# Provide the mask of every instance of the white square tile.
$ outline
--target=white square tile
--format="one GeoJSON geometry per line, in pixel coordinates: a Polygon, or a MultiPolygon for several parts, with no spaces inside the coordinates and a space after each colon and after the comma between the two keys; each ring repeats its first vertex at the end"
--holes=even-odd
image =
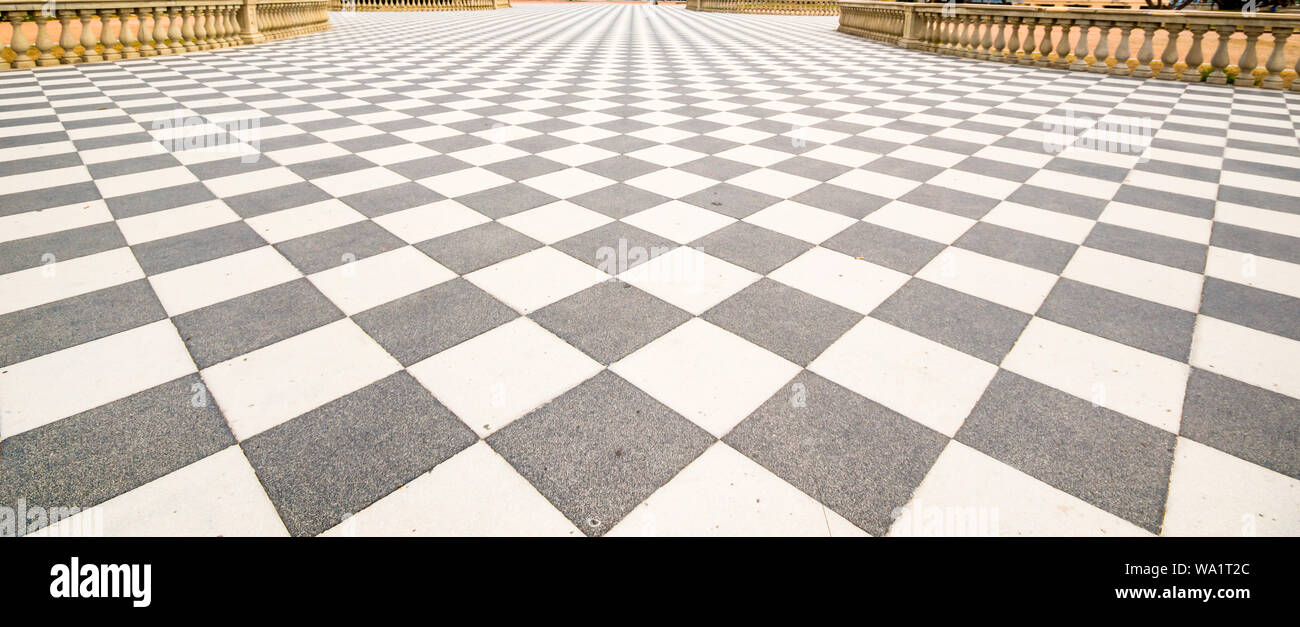
{"type": "Polygon", "coordinates": [[[818,181],[774,170],[763,168],[746,173],[728,180],[730,184],[780,198],[785,199],[792,197],[820,184],[818,181]]]}
{"type": "Polygon", "coordinates": [[[407,246],[347,263],[309,276],[311,282],[347,315],[352,315],[454,278],[456,274],[413,247],[407,246]]]}
{"type": "Polygon", "coordinates": [[[0,217],[0,242],[7,242],[112,221],[113,217],[104,200],[94,200],[70,205],[20,213],[0,217]]]}
{"type": "Polygon", "coordinates": [[[1096,223],[1092,220],[1010,202],[1001,202],[981,218],[981,221],[1041,236],[1082,245],[1096,223]]]}
{"type": "Polygon", "coordinates": [[[1109,408],[1170,432],[1177,434],[1189,369],[1186,364],[1040,318],[1033,318],[1003,362],[1003,368],[1089,401],[1098,406],[1109,408]]]}
{"type": "Polygon", "coordinates": [[[958,248],[949,247],[917,273],[917,277],[1030,314],[1035,313],[1055,284],[1056,275],[1003,260],[958,248]]]}
{"type": "Polygon", "coordinates": [[[1300,265],[1247,253],[1211,246],[1207,256],[1205,275],[1214,277],[1300,298],[1300,265]]]}
{"type": "Polygon", "coordinates": [[[288,532],[240,447],[232,446],[111,499],[90,510],[85,510],[35,535],[62,536],[91,525],[108,537],[244,537],[289,536],[288,532]]]}
{"type": "Polygon", "coordinates": [[[335,197],[342,197],[409,182],[407,178],[390,170],[380,167],[374,167],[311,180],[313,184],[335,197]]]}
{"type": "Polygon", "coordinates": [[[408,370],[444,404],[483,438],[601,371],[601,365],[527,318],[519,318],[410,366],[408,370]]]}
{"type": "Polygon", "coordinates": [[[672,169],[663,169],[636,177],[626,181],[627,184],[670,198],[680,198],[718,184],[718,181],[684,171],[672,169]]]}
{"type": "Polygon", "coordinates": [[[118,226],[128,244],[133,245],[234,222],[239,220],[240,216],[233,211],[222,201],[215,199],[190,205],[128,217],[117,221],[118,226]]]}
{"type": "Polygon", "coordinates": [[[364,215],[358,212],[337,199],[331,199],[298,207],[282,210],[249,218],[245,222],[269,243],[276,243],[354,223],[366,219],[364,215]]]}
{"type": "Polygon", "coordinates": [[[1015,536],[1151,536],[1150,532],[1045,483],[954,440],[948,444],[891,527],[888,535],[896,537],[930,537],[944,535],[1015,536]],[[958,524],[954,521],[953,512],[960,512],[965,515],[958,524]]]}
{"type": "Polygon", "coordinates": [[[383,166],[436,156],[441,153],[415,143],[406,143],[358,153],[356,155],[378,165],[383,166]]]}
{"type": "Polygon", "coordinates": [[[1300,342],[1294,340],[1200,314],[1196,322],[1189,361],[1191,365],[1294,398],[1300,398],[1300,342]]]}
{"type": "Polygon", "coordinates": [[[442,200],[428,204],[387,214],[373,218],[373,221],[408,243],[417,243],[490,221],[487,217],[453,200],[442,200]]]}
{"type": "Polygon", "coordinates": [[[617,183],[615,181],[599,175],[576,168],[569,168],[520,181],[520,182],[557,198],[565,199],[584,194],[617,183]]]}
{"type": "Polygon", "coordinates": [[[986,176],[962,170],[947,169],[927,181],[930,184],[1001,200],[1005,199],[1021,187],[1020,183],[995,177],[986,176]]]}
{"type": "Polygon", "coordinates": [[[283,166],[287,166],[336,157],[345,156],[351,153],[334,144],[328,143],[317,143],[268,152],[263,155],[283,166]]]}
{"type": "Polygon", "coordinates": [[[627,156],[665,167],[672,167],[702,158],[708,155],[694,151],[665,144],[661,144],[628,153],[627,156]]]}
{"type": "Polygon", "coordinates": [[[1052,170],[1042,169],[1026,180],[1025,184],[1106,200],[1110,200],[1118,191],[1121,184],[1116,182],[1052,170]]]}
{"type": "Polygon", "coordinates": [[[858,323],[809,365],[810,370],[950,437],[956,433],[998,370],[997,366],[868,316],[858,323]]]}
{"type": "Polygon", "coordinates": [[[722,442],[717,442],[637,507],[607,533],[608,537],[682,536],[735,537],[773,536],[820,537],[831,536],[864,537],[869,535],[793,486],[722,442]]]}
{"type": "Polygon", "coordinates": [[[762,277],[753,272],[689,247],[680,247],[621,273],[620,279],[694,314],[698,315],[762,277]]]}
{"type": "Polygon", "coordinates": [[[610,278],[608,274],[550,247],[543,247],[468,274],[465,278],[521,313],[528,313],[610,278]]]}
{"type": "Polygon", "coordinates": [[[896,199],[904,195],[922,184],[919,182],[865,170],[852,170],[827,181],[829,183],[862,192],[891,199],[896,199]]]}
{"type": "Polygon", "coordinates": [[[123,247],[64,261],[55,260],[40,266],[0,275],[0,315],[117,285],[145,277],[130,248],[123,247]]]}
{"type": "Polygon", "coordinates": [[[505,460],[483,441],[479,441],[322,534],[326,537],[396,537],[429,536],[444,537],[557,536],[584,537],[580,531],[505,460]]]}
{"type": "Polygon", "coordinates": [[[863,221],[942,243],[950,244],[967,231],[976,221],[953,214],[926,208],[899,201],[893,201],[867,215],[863,221]]]}
{"type": "Polygon", "coordinates": [[[1176,446],[1162,531],[1163,536],[1217,536],[1221,537],[1300,536],[1300,481],[1180,436],[1176,446]]]}
{"type": "Polygon", "coordinates": [[[665,237],[682,244],[692,241],[736,221],[735,219],[676,200],[673,200],[623,218],[623,222],[665,237]]]}
{"type": "Polygon", "coordinates": [[[493,143],[451,153],[447,155],[475,166],[481,166],[526,156],[530,153],[504,144],[493,143]]]}
{"type": "MultiPolygon", "coordinates": [[[[197,182],[198,178],[182,165],[175,167],[97,179],[94,181],[104,198],[111,198],[197,182]]],[[[81,176],[74,167],[53,171],[43,171],[38,173],[41,179],[52,182],[57,180],[61,185],[89,179],[89,175],[81,176]]],[[[4,177],[14,183],[11,185],[0,180],[0,188],[13,189],[37,189],[48,186],[53,183],[26,182],[19,186],[20,181],[12,180],[16,177],[4,177]]],[[[254,179],[258,177],[244,175],[239,175],[244,179],[254,179]]],[[[250,180],[241,185],[257,185],[250,180]]],[[[217,191],[218,196],[224,195],[217,191]]],[[[82,165],[81,170],[86,170],[82,165]]]]}
{"type": "Polygon", "coordinates": [[[612,221],[612,218],[579,206],[569,201],[558,201],[499,219],[500,223],[548,245],[587,231],[612,221]]]}
{"type": "Polygon", "coordinates": [[[511,183],[511,179],[482,168],[475,167],[446,173],[418,180],[416,182],[449,198],[454,198],[497,187],[511,183]]]}
{"type": "Polygon", "coordinates": [[[1207,245],[1210,240],[1212,221],[1187,215],[1116,202],[1110,202],[1099,216],[1099,222],[1116,225],[1207,245]]]}
{"type": "Polygon", "coordinates": [[[164,308],[173,316],[299,278],[301,274],[271,246],[266,246],[151,276],[149,280],[164,308]]]}
{"type": "Polygon", "coordinates": [[[564,164],[571,167],[575,167],[612,157],[618,156],[618,153],[588,145],[579,143],[561,148],[540,152],[537,156],[564,164]]]}
{"type": "Polygon", "coordinates": [[[853,224],[856,220],[843,215],[827,211],[789,200],[783,200],[746,217],[743,221],[815,244],[822,242],[853,224]]]}
{"type": "Polygon", "coordinates": [[[150,388],[195,371],[196,367],[172,323],[166,319],[41,356],[0,369],[0,399],[5,399],[0,414],[0,440],[150,388]]]}
{"type": "Polygon", "coordinates": [[[1074,255],[1062,273],[1063,277],[1087,283],[1143,299],[1194,312],[1198,310],[1203,280],[1201,275],[1159,264],[1084,246],[1077,249],[1074,255]]]}
{"type": "Polygon", "coordinates": [[[721,437],[757,408],[800,370],[798,366],[738,336],[698,318],[694,318],[610,366],[611,370],[716,436],[721,437]]]}
{"type": "Polygon", "coordinates": [[[401,369],[401,365],[348,317],[207,368],[201,372],[213,399],[217,402],[237,440],[242,441],[331,401],[355,391],[401,369]]]}
{"type": "Polygon", "coordinates": [[[749,145],[744,145],[718,153],[714,156],[762,168],[787,160],[794,156],[790,153],[749,145]]]}
{"type": "Polygon", "coordinates": [[[823,248],[815,247],[770,274],[770,278],[828,301],[867,315],[909,280],[909,275],[823,248]]]}

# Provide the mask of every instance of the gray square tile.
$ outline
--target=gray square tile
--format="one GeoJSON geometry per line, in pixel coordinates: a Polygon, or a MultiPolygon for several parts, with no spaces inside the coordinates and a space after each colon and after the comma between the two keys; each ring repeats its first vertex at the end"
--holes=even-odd
{"type": "Polygon", "coordinates": [[[883,535],[889,528],[894,510],[905,505],[947,443],[948,438],[912,420],[810,372],[803,371],[724,437],[723,441],[873,535],[883,535]]]}
{"type": "Polygon", "coordinates": [[[956,439],[1040,480],[1155,533],[1160,532],[1176,436],[1166,431],[1006,371],[999,371],[959,431],[956,439]]]}
{"type": "Polygon", "coordinates": [[[766,274],[778,268],[811,248],[813,244],[744,222],[736,222],[694,241],[690,245],[706,253],[761,274],[766,274]]]}
{"type": "MultiPolygon", "coordinates": [[[[563,164],[531,154],[529,155],[487,165],[483,168],[517,181],[535,177],[561,170],[567,167],[563,164]]],[[[539,150],[530,150],[530,152],[541,152],[547,148],[539,150]]]]}
{"type": "Polygon", "coordinates": [[[126,241],[114,222],[107,222],[98,224],[0,243],[0,275],[36,267],[47,263],[64,261],[126,246],[126,241]]]}
{"type": "Polygon", "coordinates": [[[946,345],[994,364],[999,364],[1015,343],[1032,316],[998,304],[919,279],[913,278],[870,313],[872,317],[946,345]]]}
{"type": "Polygon", "coordinates": [[[91,507],[165,475],[236,443],[216,403],[206,393],[196,396],[203,388],[199,375],[192,374],[6,439],[0,457],[0,503],[15,504],[23,498],[30,512],[36,507],[91,507]]]}
{"type": "Polygon", "coordinates": [[[614,221],[553,244],[551,246],[583,262],[594,266],[612,275],[618,274],[678,247],[677,243],[666,238],[619,221],[614,221]]]}
{"type": "Polygon", "coordinates": [[[690,319],[690,314],[639,289],[621,281],[605,281],[534,312],[530,316],[534,321],[603,364],[607,365],[624,357],[690,319]]]}
{"type": "Polygon", "coordinates": [[[603,535],[635,507],[716,441],[712,436],[607,369],[531,413],[511,423],[487,438],[487,442],[569,519],[589,536],[603,535]]]}
{"type": "Polygon", "coordinates": [[[1056,190],[1030,185],[1023,185],[1007,197],[1007,201],[1093,220],[1097,219],[1108,204],[1107,200],[1056,190]]]}
{"type": "Polygon", "coordinates": [[[954,246],[1055,274],[1060,274],[1073,256],[1077,246],[1074,244],[979,221],[954,242],[954,246]]]}
{"type": "Polygon", "coordinates": [[[748,172],[758,169],[757,166],[741,163],[736,161],[715,156],[709,156],[675,166],[675,169],[720,181],[729,180],[748,172]]]}
{"type": "Polygon", "coordinates": [[[805,367],[861,319],[863,315],[774,281],[764,278],[753,284],[704,313],[701,317],[791,361],[805,367]]]}
{"type": "Polygon", "coordinates": [[[1138,230],[1105,223],[1097,223],[1085,241],[1085,246],[1173,267],[1196,273],[1203,273],[1206,256],[1208,251],[1205,245],[1138,230]]]}
{"type": "Polygon", "coordinates": [[[1212,228],[1211,245],[1235,251],[1252,254],[1293,263],[1300,264],[1300,238],[1238,226],[1217,221],[1212,228]]]}
{"type": "Polygon", "coordinates": [[[317,535],[417,477],[477,441],[475,434],[404,370],[246,440],[241,445],[291,535],[317,535]]]}
{"type": "Polygon", "coordinates": [[[168,317],[146,280],[142,279],[123,284],[0,315],[0,367],[6,366],[144,325],[168,317]]]}
{"type": "Polygon", "coordinates": [[[404,366],[409,366],[516,318],[518,313],[462,278],[458,278],[392,301],[355,315],[353,320],[404,366]]]}
{"type": "Polygon", "coordinates": [[[582,169],[619,182],[640,176],[644,174],[662,169],[661,166],[624,155],[619,155],[579,166],[582,169]]]}
{"type": "Polygon", "coordinates": [[[409,182],[342,197],[339,199],[366,216],[372,218],[399,211],[429,204],[443,199],[444,197],[428,188],[413,182],[409,182]]]}
{"type": "Polygon", "coordinates": [[[261,290],[176,316],[173,320],[182,339],[199,368],[204,368],[308,331],[343,317],[342,312],[307,280],[303,278],[261,290]]]}
{"type": "Polygon", "coordinates": [[[684,196],[679,200],[735,218],[741,219],[781,201],[779,197],[772,196],[726,183],[721,184],[684,196]]]}
{"type": "Polygon", "coordinates": [[[330,195],[308,182],[293,184],[241,195],[223,198],[224,202],[242,218],[250,218],[282,210],[306,205],[331,199],[330,195]]]}
{"type": "Polygon", "coordinates": [[[510,183],[456,198],[456,201],[494,219],[501,218],[554,202],[558,199],[522,183],[510,183]]]}
{"type": "Polygon", "coordinates": [[[946,248],[942,244],[869,223],[859,222],[847,228],[820,245],[826,248],[909,274],[914,274],[946,248]]]}
{"type": "Polygon", "coordinates": [[[796,202],[859,219],[884,206],[891,199],[827,183],[814,187],[791,198],[796,202]]]}
{"type": "Polygon", "coordinates": [[[1187,386],[1180,431],[1181,435],[1293,478],[1300,477],[1300,418],[1300,400],[1193,367],[1187,386]]]}
{"type": "Polygon", "coordinates": [[[923,184],[900,197],[899,200],[916,205],[977,220],[981,218],[1001,202],[997,199],[986,197],[974,193],[952,189],[935,185],[923,184]]]}
{"type": "Polygon", "coordinates": [[[497,222],[488,222],[416,244],[417,248],[454,272],[463,275],[524,253],[543,245],[539,242],[497,222]]]}
{"type": "Polygon", "coordinates": [[[238,221],[219,226],[134,245],[132,251],[146,275],[154,275],[265,246],[267,242],[244,222],[238,221]]]}
{"type": "Polygon", "coordinates": [[[623,218],[643,210],[669,201],[669,198],[635,187],[621,183],[617,183],[567,199],[578,205],[616,219],[623,218]]]}
{"type": "Polygon", "coordinates": [[[274,245],[277,250],[305,274],[312,274],[347,263],[399,248],[405,245],[403,241],[376,224],[367,220],[281,242],[274,245]]]}
{"type": "Polygon", "coordinates": [[[1259,330],[1300,341],[1300,299],[1286,295],[1212,277],[1206,277],[1201,300],[1200,313],[1259,330]]]}

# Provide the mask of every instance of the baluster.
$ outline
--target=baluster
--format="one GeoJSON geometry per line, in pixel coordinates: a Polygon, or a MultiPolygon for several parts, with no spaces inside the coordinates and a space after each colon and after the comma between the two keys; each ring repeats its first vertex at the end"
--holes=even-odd
{"type": "Polygon", "coordinates": [[[987,21],[980,19],[982,35],[978,43],[978,51],[975,57],[982,60],[989,60],[993,58],[992,43],[993,39],[992,34],[993,29],[996,28],[996,20],[991,18],[987,21]]]}
{"type": "Polygon", "coordinates": [[[1226,68],[1231,60],[1227,51],[1229,38],[1236,30],[1235,25],[1224,24],[1214,27],[1218,38],[1216,49],[1211,59],[1212,70],[1206,82],[1212,84],[1223,85],[1227,84],[1228,78],[1226,68]]]}
{"type": "Polygon", "coordinates": [[[1203,61],[1202,39],[1209,27],[1204,25],[1193,24],[1188,26],[1193,35],[1192,43],[1186,57],[1187,66],[1182,73],[1180,80],[1187,82],[1201,82],[1200,67],[1203,61]]]}
{"type": "Polygon", "coordinates": [[[94,10],[81,10],[79,13],[79,20],[81,24],[81,33],[80,42],[83,47],[82,57],[85,62],[98,62],[104,60],[104,57],[100,55],[97,48],[99,41],[98,36],[92,31],[91,24],[92,17],[96,15],[94,10]]]}
{"type": "MultiPolygon", "coordinates": [[[[1133,70],[1132,75],[1137,78],[1150,78],[1154,75],[1150,63],[1154,57],[1153,41],[1155,33],[1158,28],[1156,24],[1150,23],[1142,25],[1143,38],[1143,42],[1138,54],[1138,66],[1133,70]]],[[[1176,43],[1171,41],[1167,45],[1176,47],[1176,43]]]]}
{"type": "Polygon", "coordinates": [[[37,63],[29,57],[28,52],[31,45],[22,32],[22,25],[28,15],[28,11],[10,11],[7,16],[12,28],[10,46],[16,56],[12,64],[14,68],[22,69],[35,67],[37,63]]]}
{"type": "Polygon", "coordinates": [[[182,18],[182,11],[180,7],[172,7],[168,9],[169,18],[168,31],[169,48],[175,53],[180,53],[185,51],[182,28],[181,24],[182,18]]]}
{"type": "Polygon", "coordinates": [[[168,32],[162,19],[166,14],[167,9],[164,7],[158,7],[153,10],[153,37],[155,41],[155,50],[158,55],[170,55],[176,53],[167,44],[168,32]]]}
{"type": "Polygon", "coordinates": [[[978,26],[976,17],[972,15],[964,16],[965,29],[961,41],[959,52],[961,56],[969,58],[974,56],[974,46],[973,42],[977,32],[978,26]]]}
{"type": "Polygon", "coordinates": [[[1127,62],[1131,56],[1130,43],[1131,34],[1134,24],[1127,22],[1118,25],[1121,32],[1121,36],[1115,54],[1116,64],[1109,69],[1109,74],[1124,76],[1129,75],[1131,71],[1127,62]]]}
{"type": "Polygon", "coordinates": [[[118,41],[117,37],[113,31],[111,21],[116,12],[114,9],[100,9],[99,13],[101,29],[100,37],[100,41],[103,46],[103,60],[110,61],[118,60],[122,58],[118,48],[118,41]]]}
{"type": "Polygon", "coordinates": [[[196,51],[199,49],[195,41],[195,33],[193,29],[194,12],[192,7],[181,7],[181,40],[185,51],[190,52],[196,51]]]}
{"type": "Polygon", "coordinates": [[[1051,62],[1050,67],[1057,69],[1067,69],[1070,65],[1069,61],[1070,47],[1070,33],[1075,26],[1069,18],[1060,20],[1060,37],[1056,49],[1056,59],[1051,62]]]}
{"type": "Polygon", "coordinates": [[[1004,48],[1006,47],[1005,32],[1007,20],[1002,16],[995,16],[993,20],[995,32],[988,55],[988,58],[993,61],[1003,61],[1006,55],[1004,48]]]}
{"type": "Polygon", "coordinates": [[[195,20],[193,25],[194,43],[198,50],[207,50],[211,48],[211,44],[207,41],[208,37],[206,26],[206,21],[208,8],[203,6],[195,6],[194,11],[195,20]]]}
{"type": "Polygon", "coordinates": [[[223,6],[218,6],[214,8],[213,17],[210,22],[216,34],[214,43],[216,48],[225,48],[232,46],[231,38],[234,33],[232,26],[227,18],[227,7],[223,6]]]}
{"type": "Polygon", "coordinates": [[[75,49],[78,43],[77,39],[73,34],[70,24],[75,15],[72,11],[60,10],[58,14],[61,29],[59,46],[64,50],[61,56],[61,62],[65,64],[74,64],[81,60],[75,49]]]}
{"type": "Polygon", "coordinates": [[[1020,16],[1010,16],[1007,18],[1010,25],[1010,35],[1007,43],[1008,53],[1003,59],[1004,62],[1015,64],[1020,60],[1019,53],[1021,46],[1020,34],[1021,20],[1020,16]]]}
{"type": "Polygon", "coordinates": [[[1087,45],[1087,41],[1092,24],[1090,21],[1080,21],[1079,35],[1074,50],[1075,60],[1068,65],[1068,69],[1076,71],[1086,71],[1088,66],[1085,58],[1088,54],[1087,45]]]}
{"type": "MultiPolygon", "coordinates": [[[[129,7],[118,10],[120,29],[120,38],[122,46],[122,58],[127,59],[139,58],[141,56],[136,47],[138,41],[136,36],[131,29],[129,24],[132,11],[129,7]]],[[[137,17],[137,26],[136,31],[139,31],[143,22],[143,16],[137,17]]]]}
{"type": "Polygon", "coordinates": [[[1179,74],[1175,67],[1180,57],[1178,50],[1178,42],[1179,36],[1183,30],[1183,26],[1179,24],[1166,24],[1167,41],[1161,57],[1162,66],[1155,78],[1162,80],[1178,80],[1179,74]]]}
{"type": "Polygon", "coordinates": [[[1285,44],[1293,31],[1293,27],[1273,27],[1271,31],[1273,45],[1271,53],[1264,67],[1269,72],[1263,79],[1260,86],[1266,89],[1282,89],[1284,84],[1280,74],[1285,67],[1285,44]]]}
{"type": "Polygon", "coordinates": [[[1040,56],[1035,60],[1033,64],[1040,67],[1052,67],[1051,54],[1053,50],[1052,34],[1054,25],[1061,22],[1060,20],[1053,21],[1052,19],[1040,19],[1042,26],[1042,33],[1038,51],[1040,56]]]}
{"type": "Polygon", "coordinates": [[[1258,37],[1263,31],[1263,27],[1251,25],[1242,28],[1247,37],[1247,43],[1237,63],[1239,72],[1233,83],[1237,86],[1255,86],[1254,71],[1258,66],[1257,50],[1256,46],[1258,37]]]}
{"type": "Polygon", "coordinates": [[[152,57],[158,54],[154,46],[153,31],[154,26],[152,22],[147,28],[145,22],[146,15],[154,19],[156,19],[152,9],[141,7],[136,10],[138,18],[138,31],[140,43],[139,52],[142,57],[152,57]]]}
{"type": "Polygon", "coordinates": [[[59,65],[59,59],[52,54],[55,43],[48,33],[46,24],[51,18],[43,11],[38,11],[34,13],[33,18],[37,25],[37,37],[35,46],[39,53],[36,63],[39,66],[45,67],[59,65]]]}

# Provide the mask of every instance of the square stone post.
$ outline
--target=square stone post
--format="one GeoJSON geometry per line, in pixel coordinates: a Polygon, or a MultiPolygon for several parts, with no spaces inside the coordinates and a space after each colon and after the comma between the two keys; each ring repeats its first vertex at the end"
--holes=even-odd
{"type": "Polygon", "coordinates": [[[243,44],[255,44],[265,42],[265,36],[258,29],[257,23],[256,4],[256,0],[244,0],[244,3],[239,12],[239,16],[241,24],[241,29],[239,37],[243,44]]]}

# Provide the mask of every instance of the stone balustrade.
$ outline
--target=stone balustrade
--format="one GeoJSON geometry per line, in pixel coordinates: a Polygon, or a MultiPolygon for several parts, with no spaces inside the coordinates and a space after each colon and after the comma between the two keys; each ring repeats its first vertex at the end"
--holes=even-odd
{"type": "Polygon", "coordinates": [[[833,0],[686,0],[686,8],[693,11],[794,15],[837,15],[839,11],[839,3],[833,0]]]}
{"type": "Polygon", "coordinates": [[[487,10],[507,8],[511,6],[508,0],[330,0],[330,11],[432,11],[487,10]]]}
{"type": "MultiPolygon", "coordinates": [[[[1244,13],[1233,11],[1189,11],[924,4],[906,2],[842,1],[839,31],[907,48],[982,60],[1133,77],[1283,89],[1287,40],[1300,29],[1300,15],[1293,13],[1244,13]],[[1213,50],[1207,50],[1202,41],[1210,31],[1215,35],[1213,50]],[[1229,54],[1234,40],[1244,42],[1238,54],[1229,54]],[[1156,49],[1157,33],[1163,31],[1165,44],[1156,49]],[[1187,30],[1191,40],[1184,45],[1179,36],[1187,30]],[[1120,35],[1113,51],[1110,42],[1115,31],[1120,35]],[[1258,44],[1267,40],[1269,51],[1261,53],[1258,44]]],[[[1291,81],[1289,89],[1300,92],[1300,81],[1291,81]]],[[[1300,73],[1300,60],[1293,70],[1300,73]]]]}
{"type": "Polygon", "coordinates": [[[9,26],[8,40],[0,44],[0,70],[138,58],[224,48],[328,30],[327,0],[285,1],[239,0],[189,3],[112,1],[98,2],[52,0],[44,3],[0,3],[0,15],[9,26]],[[35,25],[34,38],[27,34],[29,21],[35,25]]]}

